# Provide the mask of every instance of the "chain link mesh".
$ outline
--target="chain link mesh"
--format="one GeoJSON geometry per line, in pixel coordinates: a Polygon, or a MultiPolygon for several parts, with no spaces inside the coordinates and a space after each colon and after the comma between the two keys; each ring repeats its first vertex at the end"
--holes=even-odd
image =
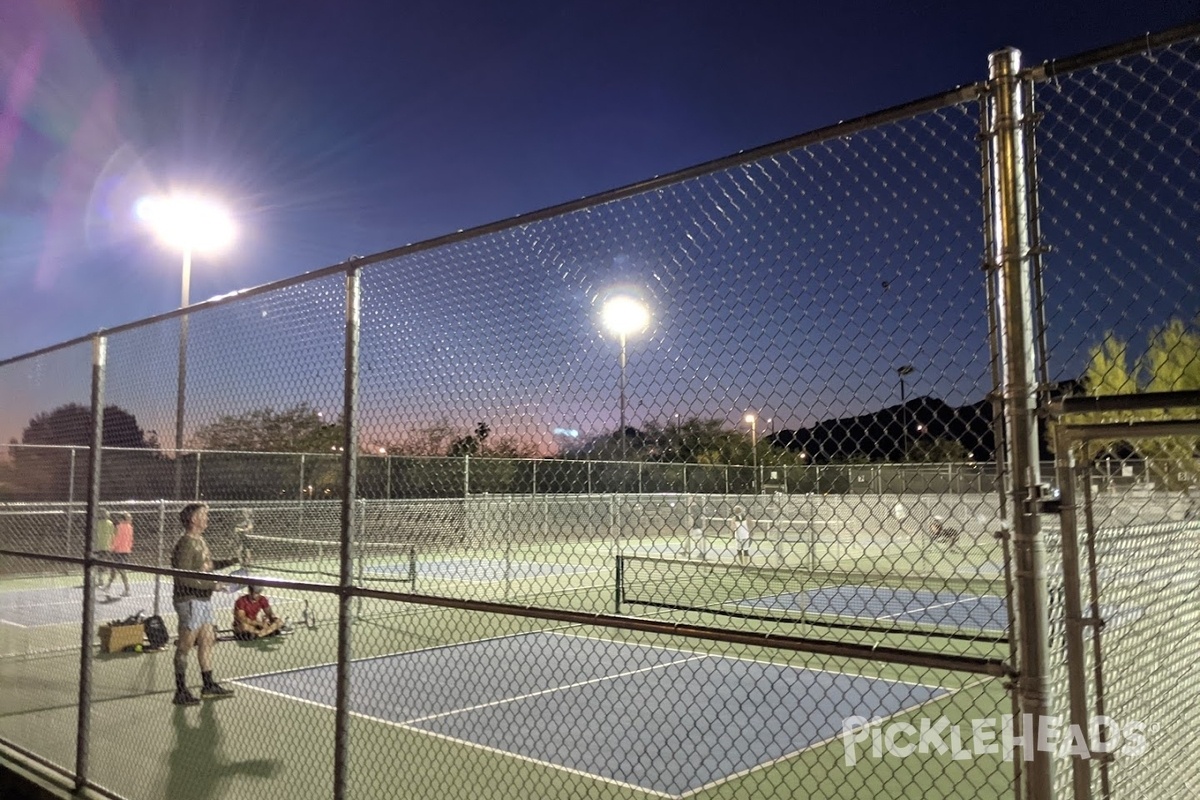
{"type": "MultiPolygon", "coordinates": [[[[1037,135],[1049,374],[1063,393],[1105,396],[1200,389],[1200,279],[1194,223],[1200,204],[1200,182],[1194,157],[1198,134],[1200,46],[1193,38],[1039,81],[1035,94],[1043,116],[1037,135]]],[[[1133,423],[1196,419],[1195,400],[1163,399],[1161,412],[1111,411],[1071,415],[1062,424],[1110,424],[1112,432],[1089,435],[1073,452],[1077,465],[1072,468],[1060,452],[1060,474],[1075,482],[1080,505],[1082,596],[1085,625],[1087,704],[1094,729],[1092,743],[1107,741],[1110,752],[1091,761],[1092,792],[1098,797],[1193,797],[1200,791],[1200,781],[1188,753],[1196,737],[1197,699],[1193,665],[1200,651],[1195,605],[1197,586],[1196,539],[1197,437],[1184,434],[1146,438],[1121,431],[1133,423]]],[[[1060,760],[1058,795],[1071,797],[1069,759],[1060,760]]],[[[1065,710],[1066,666],[1056,672],[1056,694],[1065,710]]],[[[1062,620],[1062,588],[1060,579],[1051,613],[1062,620]]]]}
{"type": "MultiPolygon", "coordinates": [[[[78,345],[0,364],[0,407],[11,443],[0,479],[0,676],[23,690],[0,699],[0,738],[71,770],[79,703],[89,710],[89,779],[122,797],[314,796],[344,777],[344,797],[1012,797],[1031,742],[1014,742],[1012,574],[994,436],[978,103],[968,92],[562,210],[346,265],[264,290],[109,334],[98,498],[88,504],[90,346],[78,345]],[[151,613],[176,630],[180,512],[197,501],[208,507],[206,539],[214,559],[242,562],[214,594],[215,676],[237,696],[172,708],[176,667],[138,628],[125,653],[121,633],[151,613]],[[288,635],[236,638],[234,600],[258,581],[288,635]],[[80,683],[80,641],[98,646],[80,683]]],[[[1124,341],[1194,310],[1195,260],[1186,235],[1196,207],[1195,168],[1173,150],[1194,147],[1194,42],[1036,82],[1039,129],[1047,368],[1060,380],[1087,372],[1090,344],[1111,327],[1124,341]]],[[[1186,592],[1131,564],[1182,555],[1195,524],[1154,518],[1181,508],[1177,486],[1171,496],[1125,494],[1089,529],[1101,616],[1116,608],[1089,659],[1120,674],[1088,697],[1162,724],[1189,698],[1183,664],[1148,638],[1171,619],[1184,626],[1186,592]],[[1142,700],[1129,681],[1154,658],[1174,687],[1142,700]]],[[[1104,468],[1180,475],[1179,442],[1142,459],[1114,446],[1085,475],[1102,481],[1104,468]]],[[[1093,770],[1098,790],[1157,781],[1174,791],[1170,758],[1093,770]]],[[[1051,659],[1062,653],[1063,588],[1051,577],[1051,659]]],[[[1066,669],[1050,673],[1051,710],[1065,709],[1066,669]]],[[[1061,575],[1060,532],[1047,522],[1048,567],[1061,575]]],[[[1070,758],[1057,758],[1059,791],[1066,797],[1070,758]]],[[[184,680],[197,689],[195,657],[184,680]]]]}

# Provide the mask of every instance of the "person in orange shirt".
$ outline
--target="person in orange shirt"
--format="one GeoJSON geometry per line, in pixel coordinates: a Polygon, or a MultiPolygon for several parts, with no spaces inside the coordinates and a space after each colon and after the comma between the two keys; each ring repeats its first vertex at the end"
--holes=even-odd
{"type": "MultiPolygon", "coordinates": [[[[115,562],[129,563],[133,546],[133,531],[132,516],[127,512],[119,512],[114,515],[115,519],[115,528],[110,550],[106,557],[115,562]]],[[[123,569],[115,567],[110,569],[107,582],[102,589],[107,592],[114,582],[117,576],[121,578],[124,588],[122,596],[130,597],[130,587],[127,572],[123,569]]]]}

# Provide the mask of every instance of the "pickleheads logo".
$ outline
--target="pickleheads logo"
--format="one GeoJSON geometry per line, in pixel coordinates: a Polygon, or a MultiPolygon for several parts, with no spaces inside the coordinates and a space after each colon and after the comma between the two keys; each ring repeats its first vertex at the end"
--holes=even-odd
{"type": "Polygon", "coordinates": [[[1106,754],[1119,758],[1137,758],[1148,750],[1148,726],[1135,721],[1120,724],[1106,716],[1095,716],[1085,730],[1054,716],[1034,718],[1029,714],[1021,716],[1020,734],[1015,733],[1013,714],[953,722],[947,717],[923,718],[911,721],[888,721],[855,716],[843,719],[842,736],[846,766],[853,766],[862,758],[904,757],[933,754],[948,755],[954,760],[964,761],[987,755],[999,755],[1009,762],[1019,757],[1029,762],[1035,752],[1050,752],[1062,757],[1081,757],[1087,759],[1106,754]]]}

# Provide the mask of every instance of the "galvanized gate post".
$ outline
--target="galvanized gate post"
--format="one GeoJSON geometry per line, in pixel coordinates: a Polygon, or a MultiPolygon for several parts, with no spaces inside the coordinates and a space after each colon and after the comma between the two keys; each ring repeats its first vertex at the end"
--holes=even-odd
{"type": "Polygon", "coordinates": [[[1023,773],[1026,798],[1051,798],[1054,766],[1048,748],[1038,748],[1038,728],[1046,724],[1048,703],[1047,604],[1044,543],[1039,518],[1045,488],[1041,481],[1037,441],[1037,396],[1032,292],[1029,194],[1024,103],[1019,50],[1007,49],[990,54],[989,143],[991,241],[994,252],[987,254],[998,275],[997,316],[1003,383],[1000,389],[1005,401],[1008,474],[1013,513],[1013,552],[1018,665],[1017,694],[1022,717],[1021,740],[1027,767],[1023,773]]]}
{"type": "Polygon", "coordinates": [[[358,427],[357,412],[359,383],[360,305],[360,268],[350,268],[346,274],[346,302],[343,415],[343,449],[341,518],[339,599],[335,709],[333,799],[344,800],[348,791],[350,670],[352,654],[351,638],[353,567],[353,536],[355,527],[358,448],[358,427]]]}
{"type": "Polygon", "coordinates": [[[82,622],[80,636],[80,664],[75,771],[74,778],[76,791],[81,791],[87,784],[89,760],[92,671],[94,658],[93,643],[95,620],[94,572],[92,562],[95,545],[97,514],[100,501],[100,487],[103,432],[103,419],[107,358],[107,336],[96,336],[93,341],[91,392],[91,441],[89,451],[89,461],[83,561],[84,567],[82,622]]]}

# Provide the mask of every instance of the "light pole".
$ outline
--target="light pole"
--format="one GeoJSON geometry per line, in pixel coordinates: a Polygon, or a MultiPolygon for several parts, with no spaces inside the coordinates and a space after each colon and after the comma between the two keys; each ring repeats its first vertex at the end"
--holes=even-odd
{"type": "Polygon", "coordinates": [[[649,323],[649,309],[642,301],[635,297],[625,294],[618,294],[610,297],[604,302],[601,313],[604,326],[611,332],[618,336],[620,344],[619,406],[620,432],[622,447],[622,458],[626,455],[627,441],[626,401],[627,389],[626,365],[627,361],[627,335],[644,331],[649,323]]]}
{"type": "Polygon", "coordinates": [[[901,461],[907,460],[908,454],[908,416],[907,409],[905,405],[906,400],[905,387],[905,377],[914,372],[914,367],[910,365],[903,365],[895,369],[899,377],[901,408],[901,419],[903,427],[902,446],[902,452],[901,461]]]}
{"type": "MultiPolygon", "coordinates": [[[[213,251],[227,246],[234,237],[234,225],[223,207],[201,197],[184,195],[142,198],[137,204],[136,213],[153,231],[163,243],[180,251],[182,255],[181,293],[180,308],[186,308],[189,304],[191,266],[193,251],[213,251]]],[[[185,314],[180,317],[180,328],[174,448],[175,452],[175,493],[177,498],[181,498],[181,454],[183,440],[188,328],[189,317],[185,314]]]]}
{"type": "Polygon", "coordinates": [[[752,412],[747,412],[744,417],[744,421],[750,424],[751,428],[752,462],[755,486],[755,494],[761,493],[761,482],[759,472],[757,448],[757,416],[752,412]]]}

